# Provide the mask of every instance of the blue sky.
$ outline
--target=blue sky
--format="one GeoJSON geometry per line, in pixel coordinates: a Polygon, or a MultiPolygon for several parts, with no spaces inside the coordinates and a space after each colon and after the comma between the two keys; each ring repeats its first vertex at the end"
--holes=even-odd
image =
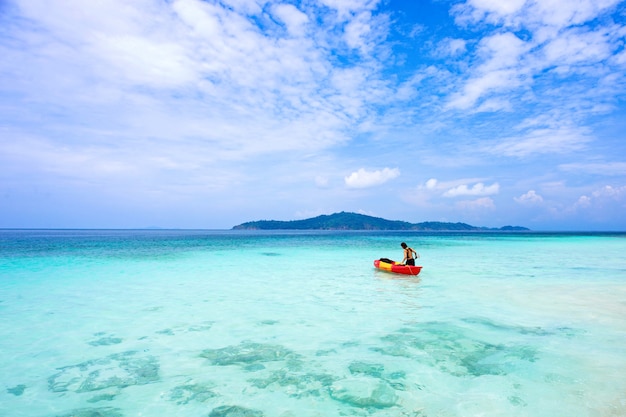
{"type": "Polygon", "coordinates": [[[123,0],[83,1],[5,0],[0,3],[0,227],[103,228],[165,227],[170,228],[228,228],[245,221],[265,219],[294,220],[347,210],[394,220],[464,222],[479,226],[523,225],[535,230],[626,230],[626,2],[617,0],[313,0],[291,1],[237,0],[123,0]]]}

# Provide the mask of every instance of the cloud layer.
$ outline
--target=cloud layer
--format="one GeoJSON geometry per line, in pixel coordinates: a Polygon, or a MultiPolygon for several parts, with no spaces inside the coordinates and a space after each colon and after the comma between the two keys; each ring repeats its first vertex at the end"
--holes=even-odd
{"type": "Polygon", "coordinates": [[[345,182],[348,187],[353,188],[365,188],[380,185],[399,176],[401,172],[396,168],[391,169],[389,168],[385,168],[381,170],[372,171],[368,171],[362,168],[345,177],[345,182]]]}
{"type": "MultiPolygon", "coordinates": [[[[466,0],[452,4],[433,1],[395,4],[374,0],[317,0],[295,3],[260,0],[68,1],[60,8],[40,0],[12,0],[0,3],[0,166],[0,193],[4,196],[0,227],[72,226],[131,227],[142,221],[174,227],[222,227],[257,218],[290,218],[298,214],[349,210],[414,221],[436,219],[510,223],[577,224],[592,203],[598,211],[600,190],[620,190],[626,185],[624,128],[626,80],[626,4],[618,0],[535,1],[466,0]],[[47,213],[39,209],[51,202],[77,208],[47,213]],[[382,203],[376,187],[384,183],[394,204],[382,203]]],[[[612,218],[626,206],[626,197],[620,192],[602,202],[606,227],[623,223],[612,218]]]]}

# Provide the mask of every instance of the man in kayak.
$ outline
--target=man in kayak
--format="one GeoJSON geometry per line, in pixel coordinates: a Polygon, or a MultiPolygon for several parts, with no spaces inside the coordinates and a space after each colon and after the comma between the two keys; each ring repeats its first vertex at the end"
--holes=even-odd
{"type": "Polygon", "coordinates": [[[401,264],[414,266],[415,264],[415,258],[419,258],[420,257],[418,253],[411,248],[407,246],[406,242],[402,242],[401,245],[404,251],[404,257],[401,264]]]}

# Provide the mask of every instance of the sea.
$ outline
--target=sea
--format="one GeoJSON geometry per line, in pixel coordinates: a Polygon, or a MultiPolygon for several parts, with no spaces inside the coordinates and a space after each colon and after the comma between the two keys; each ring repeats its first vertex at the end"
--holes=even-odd
{"type": "Polygon", "coordinates": [[[193,230],[0,230],[0,417],[332,417],[336,416],[417,417],[609,417],[626,416],[626,233],[473,232],[469,233],[193,230]],[[402,260],[402,241],[421,254],[416,264],[424,266],[419,276],[404,276],[376,270],[372,262],[380,257],[402,260]]]}

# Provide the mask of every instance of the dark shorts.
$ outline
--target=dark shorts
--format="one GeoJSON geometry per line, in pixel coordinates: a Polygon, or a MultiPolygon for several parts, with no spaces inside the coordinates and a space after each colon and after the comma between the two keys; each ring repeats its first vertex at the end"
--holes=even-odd
{"type": "Polygon", "coordinates": [[[409,259],[406,261],[406,265],[409,265],[414,266],[415,264],[415,260],[413,259],[409,259]]]}

